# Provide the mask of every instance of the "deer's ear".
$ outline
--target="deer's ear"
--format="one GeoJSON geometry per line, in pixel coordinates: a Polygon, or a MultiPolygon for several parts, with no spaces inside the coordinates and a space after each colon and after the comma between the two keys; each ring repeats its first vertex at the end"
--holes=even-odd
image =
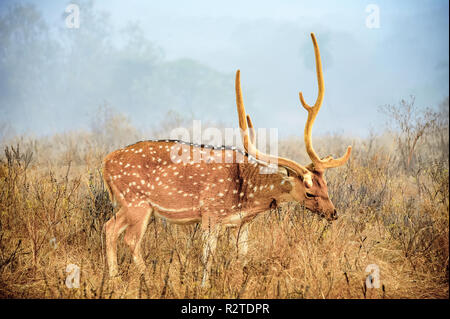
{"type": "Polygon", "coordinates": [[[286,176],[282,178],[281,185],[285,185],[289,187],[289,191],[293,190],[292,189],[295,185],[295,179],[297,178],[286,176]]]}
{"type": "Polygon", "coordinates": [[[280,166],[278,166],[278,173],[283,175],[285,176],[289,176],[288,170],[284,167],[280,166]]]}

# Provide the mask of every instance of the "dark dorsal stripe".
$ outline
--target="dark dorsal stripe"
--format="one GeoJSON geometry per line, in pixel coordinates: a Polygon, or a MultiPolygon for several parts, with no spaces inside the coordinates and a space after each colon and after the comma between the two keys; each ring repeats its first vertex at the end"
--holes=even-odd
{"type": "Polygon", "coordinates": [[[232,146],[227,146],[223,145],[221,146],[217,146],[206,144],[199,144],[172,139],[159,139],[157,140],[147,140],[139,141],[137,142],[126,146],[126,148],[130,147],[143,142],[154,142],[171,143],[175,143],[179,144],[188,145],[195,147],[210,149],[217,150],[225,150],[236,151],[247,157],[251,158],[255,158],[246,152],[242,150],[232,146]]]}

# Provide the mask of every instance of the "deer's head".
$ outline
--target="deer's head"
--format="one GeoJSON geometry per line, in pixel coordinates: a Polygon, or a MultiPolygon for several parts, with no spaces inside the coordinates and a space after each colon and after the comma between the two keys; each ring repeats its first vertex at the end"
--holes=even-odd
{"type": "Polygon", "coordinates": [[[255,145],[255,131],[250,116],[246,114],[244,106],[240,82],[240,71],[238,70],[236,74],[236,98],[239,121],[244,148],[250,154],[260,160],[272,163],[276,163],[287,170],[292,185],[291,198],[303,204],[310,210],[329,220],[333,220],[337,219],[337,213],[335,208],[329,197],[328,193],[327,184],[324,178],[324,173],[325,169],[343,165],[349,159],[351,151],[351,146],[348,146],[346,153],[341,158],[335,159],[329,156],[322,159],[318,156],[313,147],[311,134],[314,121],[320,109],[324,95],[324,84],[322,72],[322,68],[319,50],[315,36],[311,33],[315,54],[319,93],[315,103],[312,107],[306,103],[301,92],[299,94],[301,105],[309,112],[304,131],[304,138],[306,149],[312,163],[306,166],[301,165],[289,159],[274,156],[260,152],[255,145]]]}

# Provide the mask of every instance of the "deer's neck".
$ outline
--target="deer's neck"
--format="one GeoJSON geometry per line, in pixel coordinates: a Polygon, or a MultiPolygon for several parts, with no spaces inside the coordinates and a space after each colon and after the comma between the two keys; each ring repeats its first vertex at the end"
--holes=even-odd
{"type": "Polygon", "coordinates": [[[243,207],[254,208],[259,210],[264,209],[268,209],[274,202],[277,203],[289,201],[293,199],[292,194],[293,186],[290,180],[291,178],[279,172],[268,174],[262,173],[259,165],[245,164],[241,164],[239,165],[241,173],[240,175],[241,179],[239,182],[241,202],[243,207]]]}

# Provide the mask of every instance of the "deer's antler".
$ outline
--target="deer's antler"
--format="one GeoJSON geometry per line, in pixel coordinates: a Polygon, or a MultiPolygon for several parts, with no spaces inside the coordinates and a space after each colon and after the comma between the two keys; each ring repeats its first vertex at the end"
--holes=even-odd
{"type": "Polygon", "coordinates": [[[300,101],[302,105],[308,112],[308,116],[304,132],[304,139],[307,152],[313,163],[315,169],[323,169],[341,166],[349,159],[351,151],[351,146],[348,146],[346,153],[341,158],[335,159],[333,157],[329,156],[323,159],[320,158],[315,151],[312,144],[312,128],[313,124],[322,104],[324,95],[324,84],[320,54],[317,42],[314,33],[310,33],[314,47],[316,65],[316,69],[318,81],[318,96],[314,105],[315,106],[311,106],[306,103],[301,92],[299,94],[300,101]]]}
{"type": "Polygon", "coordinates": [[[304,139],[307,152],[313,164],[305,167],[291,160],[281,157],[275,157],[261,152],[256,148],[255,143],[256,138],[253,124],[249,115],[246,115],[241,88],[240,79],[240,70],[237,70],[236,77],[236,100],[242,139],[246,151],[257,159],[269,162],[275,162],[293,171],[298,175],[303,177],[305,183],[309,188],[312,184],[312,177],[311,179],[312,170],[322,170],[343,165],[349,159],[351,152],[351,146],[348,146],[346,153],[341,157],[335,160],[331,155],[321,160],[315,151],[312,145],[312,128],[313,124],[322,104],[324,95],[324,85],[321,60],[318,45],[314,33],[311,33],[314,48],[319,92],[315,103],[312,107],[306,103],[301,92],[298,94],[302,105],[308,111],[308,116],[305,127],[304,134],[304,139]]]}
{"type": "Polygon", "coordinates": [[[277,157],[260,152],[255,145],[255,133],[250,116],[246,115],[241,88],[240,79],[240,70],[237,70],[236,77],[236,100],[239,119],[239,124],[244,147],[246,152],[258,159],[264,161],[271,163],[275,163],[290,169],[303,178],[308,187],[312,187],[312,181],[311,172],[309,171],[303,166],[291,160],[281,157],[277,157]]]}

